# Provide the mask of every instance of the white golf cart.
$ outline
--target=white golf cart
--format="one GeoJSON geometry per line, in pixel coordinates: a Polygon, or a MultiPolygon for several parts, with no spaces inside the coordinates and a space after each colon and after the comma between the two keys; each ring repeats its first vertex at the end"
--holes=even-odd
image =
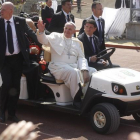
{"type": "MultiPolygon", "coordinates": [[[[49,74],[45,74],[41,73],[41,82],[46,85],[50,87],[53,92],[55,98],[49,98],[43,101],[33,100],[21,100],[21,103],[27,103],[28,105],[32,105],[54,110],[77,114],[80,115],[89,115],[92,126],[95,131],[101,134],[107,134],[115,132],[118,128],[120,124],[120,117],[123,116],[131,115],[132,114],[136,121],[140,122],[140,72],[133,70],[125,68],[110,68],[93,73],[90,81],[89,86],[84,98],[83,97],[81,109],[77,109],[72,105],[73,101],[69,90],[62,81],[57,81],[49,74]]],[[[115,48],[111,48],[106,50],[104,50],[108,52],[99,58],[100,59],[105,58],[110,61],[109,62],[110,67],[112,67],[112,64],[110,60],[110,56],[112,55],[115,50],[115,48]]]]}

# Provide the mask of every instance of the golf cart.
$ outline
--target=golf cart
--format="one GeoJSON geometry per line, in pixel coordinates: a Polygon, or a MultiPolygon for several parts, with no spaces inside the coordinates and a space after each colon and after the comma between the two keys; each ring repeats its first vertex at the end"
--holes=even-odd
{"type": "MultiPolygon", "coordinates": [[[[88,89],[82,101],[82,105],[80,109],[76,108],[72,105],[73,101],[69,90],[61,80],[55,80],[55,78],[49,74],[40,73],[40,77],[41,83],[46,85],[50,87],[53,92],[55,98],[50,98],[43,100],[45,101],[23,99],[20,101],[21,103],[40,107],[45,109],[49,109],[59,111],[81,115],[89,115],[90,117],[91,124],[94,130],[98,133],[103,134],[107,134],[115,132],[118,128],[120,124],[120,117],[130,115],[132,114],[136,121],[140,122],[140,72],[133,70],[125,68],[112,68],[99,71],[92,74],[89,84],[88,89]]],[[[106,49],[107,53],[97,59],[107,59],[109,63],[110,67],[112,67],[112,64],[110,60],[110,56],[112,55],[116,48],[109,48],[111,49],[106,49]]]]}

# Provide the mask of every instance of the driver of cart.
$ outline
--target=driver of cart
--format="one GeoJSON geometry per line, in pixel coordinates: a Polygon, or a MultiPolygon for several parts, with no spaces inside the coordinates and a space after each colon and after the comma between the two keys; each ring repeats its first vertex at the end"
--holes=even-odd
{"type": "MultiPolygon", "coordinates": [[[[84,84],[87,85],[86,83],[88,83],[90,79],[90,75],[97,70],[93,68],[89,68],[88,65],[87,60],[85,59],[83,47],[82,43],[76,38],[74,37],[72,37],[76,30],[76,27],[74,23],[72,22],[68,22],[65,24],[63,33],[58,33],[54,32],[49,35],[45,35],[44,31],[45,27],[45,25],[42,21],[38,21],[38,28],[37,35],[38,41],[42,44],[50,47],[51,51],[51,62],[49,63],[49,67],[48,67],[50,71],[54,76],[57,80],[63,80],[65,84],[70,90],[71,95],[74,100],[73,105],[77,107],[80,107],[81,103],[81,96],[82,92],[81,83],[85,83],[84,84]]],[[[87,88],[87,86],[84,87],[87,88]]]]}
{"type": "Polygon", "coordinates": [[[85,23],[84,28],[84,32],[80,35],[78,37],[79,40],[83,43],[85,56],[88,62],[88,65],[91,67],[93,67],[97,69],[98,70],[104,69],[109,67],[108,64],[108,62],[103,59],[99,59],[101,60],[97,61],[97,54],[102,51],[99,46],[99,41],[98,37],[94,35],[95,30],[96,32],[97,26],[95,20],[91,19],[88,19],[85,23]]]}

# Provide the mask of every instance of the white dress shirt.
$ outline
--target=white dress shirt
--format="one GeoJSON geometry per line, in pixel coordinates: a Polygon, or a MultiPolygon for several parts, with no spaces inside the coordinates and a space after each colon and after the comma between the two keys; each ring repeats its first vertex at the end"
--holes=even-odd
{"type": "Polygon", "coordinates": [[[71,22],[72,20],[70,16],[70,12],[67,14],[66,12],[62,10],[65,16],[66,22],[68,22],[67,16],[68,14],[71,22]]]}
{"type": "Polygon", "coordinates": [[[10,20],[9,19],[12,31],[12,36],[13,40],[14,50],[13,54],[10,54],[8,48],[7,34],[7,20],[5,19],[4,18],[5,24],[6,38],[6,51],[5,55],[7,56],[10,55],[17,54],[21,51],[20,50],[17,37],[16,32],[15,25],[13,17],[13,15],[10,20]]]}

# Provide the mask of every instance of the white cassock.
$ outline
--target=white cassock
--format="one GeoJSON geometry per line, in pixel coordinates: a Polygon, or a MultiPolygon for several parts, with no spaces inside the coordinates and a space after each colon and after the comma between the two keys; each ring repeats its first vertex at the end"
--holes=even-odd
{"type": "Polygon", "coordinates": [[[82,44],[78,39],[73,37],[71,38],[66,38],[63,33],[58,33],[54,32],[49,35],[41,34],[37,33],[37,37],[39,42],[42,44],[47,46],[50,47],[51,51],[51,62],[49,63],[49,67],[48,67],[50,71],[54,76],[57,80],[63,80],[66,86],[70,89],[71,95],[74,98],[79,89],[79,83],[83,82],[83,78],[81,74],[81,70],[87,70],[91,73],[95,72],[97,70],[93,68],[91,68],[89,69],[87,61],[85,58],[82,44]]]}

